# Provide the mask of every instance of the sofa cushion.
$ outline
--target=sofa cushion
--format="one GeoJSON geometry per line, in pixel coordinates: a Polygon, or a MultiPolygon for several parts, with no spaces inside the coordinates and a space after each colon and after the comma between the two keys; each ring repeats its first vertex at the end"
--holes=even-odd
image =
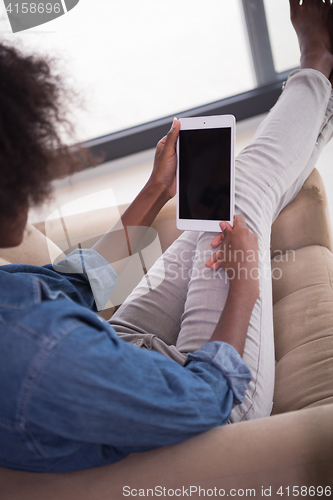
{"type": "Polygon", "coordinates": [[[272,258],[281,251],[294,250],[311,245],[318,245],[326,247],[333,251],[332,225],[330,219],[329,208],[325,189],[323,181],[318,171],[314,169],[293,201],[282,210],[272,226],[271,247],[271,252],[272,258]]]}
{"type": "Polygon", "coordinates": [[[275,271],[280,270],[281,278],[273,281],[275,343],[277,364],[276,369],[274,404],[274,413],[280,413],[303,408],[332,403],[333,399],[333,255],[327,248],[316,246],[310,246],[297,250],[292,259],[288,253],[279,261],[272,260],[273,274],[279,274],[275,271]]]}

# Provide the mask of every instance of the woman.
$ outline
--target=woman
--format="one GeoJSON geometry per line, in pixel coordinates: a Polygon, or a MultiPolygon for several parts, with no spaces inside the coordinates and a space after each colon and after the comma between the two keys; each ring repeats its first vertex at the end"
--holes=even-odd
{"type": "MultiPolygon", "coordinates": [[[[121,254],[123,242],[117,240],[115,230],[111,231],[89,251],[72,254],[55,266],[3,266],[0,271],[0,443],[0,466],[22,470],[59,472],[82,469],[111,463],[133,452],[179,442],[216,425],[269,415],[272,403],[274,372],[274,361],[269,244],[271,224],[281,209],[293,199],[312,170],[318,154],[331,135],[332,102],[330,77],[333,67],[331,32],[332,6],[319,0],[307,0],[300,6],[297,0],[290,0],[292,17],[301,47],[301,69],[290,76],[280,100],[259,129],[253,141],[236,160],[236,215],[233,227],[221,222],[221,235],[184,233],[153,266],[148,274],[149,281],[164,275],[161,285],[147,293],[142,281],[107,324],[92,311],[96,307],[89,280],[92,270],[98,290],[114,287],[116,280],[115,254],[121,254]],[[211,244],[217,251],[206,263],[204,257],[211,244]],[[235,256],[257,255],[259,247],[259,258],[237,260],[235,256]],[[238,273],[240,263],[248,273],[238,273]]],[[[0,65],[3,78],[0,83],[2,192],[1,205],[0,242],[2,247],[17,245],[21,242],[29,206],[45,197],[57,161],[53,146],[61,150],[62,158],[68,158],[56,131],[61,115],[59,87],[44,63],[23,57],[1,45],[0,65]]],[[[121,224],[127,237],[126,228],[149,226],[162,206],[175,194],[176,144],[180,123],[175,120],[169,133],[157,146],[153,171],[147,184],[122,217],[121,224]]],[[[128,238],[136,244],[141,230],[128,238]]]]}

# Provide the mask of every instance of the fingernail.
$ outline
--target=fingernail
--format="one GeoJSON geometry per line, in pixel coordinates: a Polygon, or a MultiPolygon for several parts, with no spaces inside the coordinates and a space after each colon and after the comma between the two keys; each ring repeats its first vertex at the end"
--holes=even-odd
{"type": "Polygon", "coordinates": [[[173,121],[171,129],[177,128],[176,127],[177,123],[177,119],[176,116],[173,120],[173,121]]]}
{"type": "Polygon", "coordinates": [[[227,226],[225,222],[221,222],[220,225],[221,230],[224,231],[225,230],[227,226]]]}

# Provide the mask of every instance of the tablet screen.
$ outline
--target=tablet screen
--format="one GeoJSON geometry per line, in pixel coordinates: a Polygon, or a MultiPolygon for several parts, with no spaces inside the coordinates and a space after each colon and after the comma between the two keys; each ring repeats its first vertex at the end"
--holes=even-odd
{"type": "Polygon", "coordinates": [[[230,220],[231,170],[231,128],[216,128],[212,129],[180,130],[179,143],[179,219],[210,220],[218,221],[230,220]]]}

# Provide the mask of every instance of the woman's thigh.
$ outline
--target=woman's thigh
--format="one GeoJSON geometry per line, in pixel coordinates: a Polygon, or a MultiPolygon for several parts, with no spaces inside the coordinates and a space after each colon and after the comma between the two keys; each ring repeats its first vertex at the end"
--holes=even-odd
{"type": "MultiPolygon", "coordinates": [[[[252,142],[238,157],[236,163],[236,212],[243,214],[251,231],[258,235],[259,253],[260,296],[254,307],[249,326],[244,356],[253,376],[243,403],[232,410],[231,421],[236,421],[269,415],[271,409],[274,384],[274,349],[272,307],[272,288],[270,266],[270,237],[271,225],[278,212],[295,196],[310,173],[324,141],[320,139],[331,105],[327,108],[331,93],[330,83],[318,72],[311,70],[302,70],[292,75],[279,101],[262,124],[252,142]]],[[[182,356],[199,348],[208,341],[223,310],[228,292],[228,281],[223,270],[214,273],[203,266],[211,253],[210,243],[215,234],[203,233],[198,237],[196,233],[184,233],[153,267],[150,272],[153,278],[163,279],[161,285],[147,293],[140,284],[110,321],[118,333],[148,333],[156,335],[168,345],[175,345],[182,356]]]]}
{"type": "MultiPolygon", "coordinates": [[[[250,368],[253,376],[243,403],[232,410],[231,421],[255,418],[269,415],[271,410],[274,386],[274,347],[272,301],[272,286],[270,250],[271,225],[278,212],[296,195],[313,168],[315,161],[323,146],[332,134],[331,125],[327,128],[327,120],[332,114],[332,103],[328,104],[331,94],[330,83],[316,71],[295,72],[288,82],[282,96],[262,124],[252,142],[236,159],[236,213],[243,214],[250,229],[258,236],[259,252],[259,264],[260,296],[254,307],[249,326],[243,358],[250,368]]],[[[191,352],[198,349],[210,339],[225,304],[228,292],[228,281],[223,270],[218,273],[205,269],[206,255],[215,234],[203,233],[199,236],[197,247],[197,258],[194,265],[180,331],[176,346],[182,353],[191,352]]]]}
{"type": "MultiPolygon", "coordinates": [[[[198,236],[198,232],[184,232],[155,263],[144,278],[112,317],[109,322],[118,334],[147,334],[155,336],[167,345],[175,345],[180,329],[182,315],[184,311],[184,305],[187,297],[188,285],[192,270],[193,261],[195,257],[198,236]],[[159,283],[158,286],[147,287],[147,283],[159,283]]],[[[127,335],[123,340],[131,340],[127,335]]]]}

